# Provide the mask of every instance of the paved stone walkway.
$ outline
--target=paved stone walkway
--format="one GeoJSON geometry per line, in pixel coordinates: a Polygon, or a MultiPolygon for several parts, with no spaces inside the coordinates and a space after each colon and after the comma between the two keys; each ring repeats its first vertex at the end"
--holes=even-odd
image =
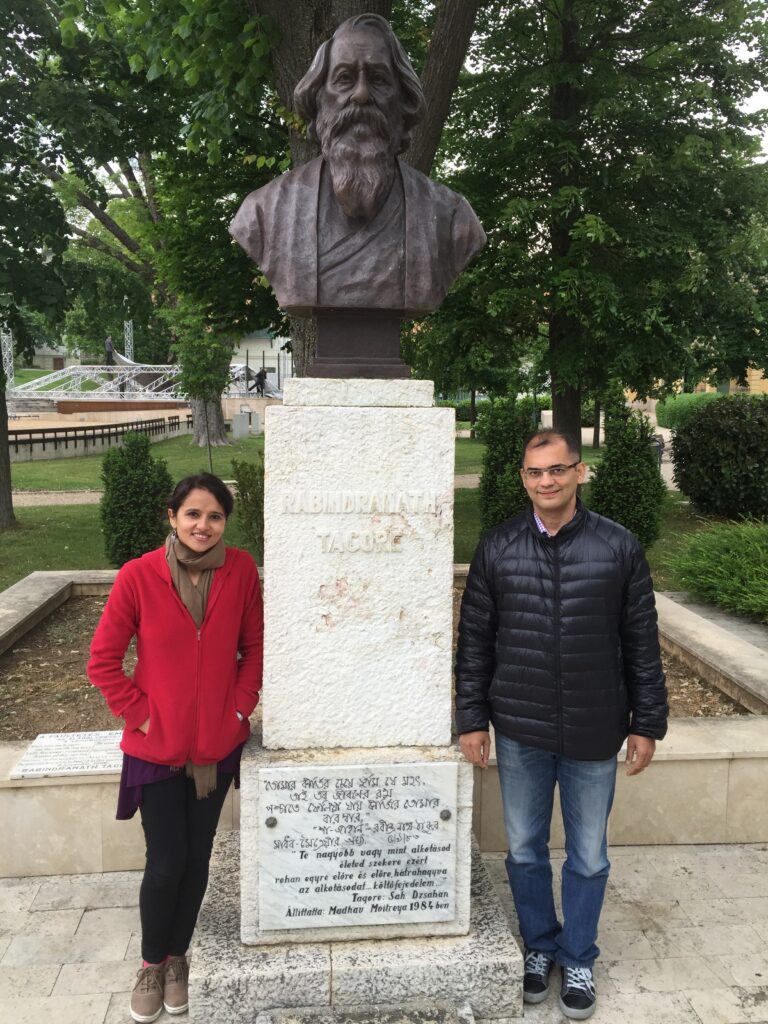
{"type": "MultiPolygon", "coordinates": [[[[599,941],[603,952],[596,971],[600,1004],[592,1020],[597,1024],[766,1024],[768,1020],[768,845],[729,846],[624,847],[611,849],[612,868],[599,941]]],[[[16,1024],[116,1024],[129,1021],[127,1004],[139,958],[138,871],[107,874],[0,880],[0,1021],[16,1024]]],[[[514,928],[514,916],[501,854],[484,857],[514,928]]],[[[525,1009],[525,1020],[538,1024],[562,1021],[554,986],[546,1003],[525,1009]]],[[[162,1013],[161,1024],[180,1019],[162,1013]]]]}
{"type": "Polygon", "coordinates": [[[99,503],[103,492],[99,490],[82,490],[80,491],[14,491],[12,495],[13,504],[17,507],[51,506],[68,505],[90,505],[99,503]]]}

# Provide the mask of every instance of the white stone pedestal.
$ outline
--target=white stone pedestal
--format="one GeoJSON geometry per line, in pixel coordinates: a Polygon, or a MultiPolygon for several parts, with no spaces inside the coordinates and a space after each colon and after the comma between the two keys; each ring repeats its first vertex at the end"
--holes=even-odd
{"type": "Polygon", "coordinates": [[[432,406],[432,384],[424,381],[303,379],[285,382],[284,405],[267,408],[265,455],[265,674],[263,694],[263,747],[253,739],[242,763],[239,943],[231,844],[222,836],[223,859],[213,871],[192,960],[190,1015],[193,1024],[252,1024],[257,1013],[294,1007],[332,1009],[335,1024],[349,1006],[362,1024],[365,1007],[398,1008],[418,1002],[453,1007],[444,1020],[471,1024],[472,1016],[500,1023],[522,1014],[521,957],[480,863],[471,875],[472,769],[451,745],[454,412],[432,406]]]}
{"type": "Polygon", "coordinates": [[[264,746],[270,749],[446,745],[450,742],[453,539],[454,422],[452,410],[431,407],[431,382],[298,379],[286,381],[284,405],[267,408],[265,456],[265,619],[264,746]]]}

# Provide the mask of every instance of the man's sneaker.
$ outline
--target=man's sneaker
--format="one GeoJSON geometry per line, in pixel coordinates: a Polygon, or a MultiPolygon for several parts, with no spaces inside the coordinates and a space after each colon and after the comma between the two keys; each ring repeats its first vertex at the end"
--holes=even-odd
{"type": "Polygon", "coordinates": [[[525,955],[524,964],[524,976],[523,987],[524,1003],[539,1003],[546,999],[549,990],[550,976],[554,962],[552,958],[543,952],[528,951],[525,955]]]}
{"type": "Polygon", "coordinates": [[[163,1008],[163,979],[164,969],[162,965],[150,965],[140,969],[137,974],[137,980],[131,996],[130,1007],[130,1014],[133,1020],[142,1024],[149,1024],[159,1017],[163,1008]]]}
{"type": "Polygon", "coordinates": [[[564,1015],[571,1019],[582,1020],[589,1018],[593,1013],[596,1006],[596,994],[592,970],[588,967],[576,967],[562,966],[562,980],[559,1001],[560,1008],[564,1015]]]}
{"type": "Polygon", "coordinates": [[[169,1014],[180,1014],[186,1012],[189,1006],[188,989],[189,966],[185,956],[169,956],[165,966],[164,1007],[169,1014]]]}

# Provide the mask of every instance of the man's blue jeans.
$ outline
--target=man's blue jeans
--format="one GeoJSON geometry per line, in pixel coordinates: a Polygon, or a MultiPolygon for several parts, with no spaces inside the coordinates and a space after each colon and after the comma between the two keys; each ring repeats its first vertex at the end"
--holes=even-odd
{"type": "Polygon", "coordinates": [[[607,855],[607,823],[614,795],[617,763],[615,757],[604,761],[578,761],[518,743],[496,732],[495,742],[509,851],[506,864],[525,949],[547,953],[558,963],[567,966],[591,966],[600,952],[595,942],[610,865],[607,855]],[[567,855],[562,874],[562,926],[558,920],[554,903],[548,843],[556,781],[559,785],[567,855]]]}

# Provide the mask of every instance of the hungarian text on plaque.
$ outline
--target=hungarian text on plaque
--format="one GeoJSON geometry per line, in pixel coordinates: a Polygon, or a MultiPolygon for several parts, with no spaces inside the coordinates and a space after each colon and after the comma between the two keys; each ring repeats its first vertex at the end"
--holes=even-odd
{"type": "Polygon", "coordinates": [[[260,851],[259,894],[260,929],[265,930],[442,921],[455,917],[457,767],[455,763],[424,763],[266,768],[259,771],[260,851]]]}

